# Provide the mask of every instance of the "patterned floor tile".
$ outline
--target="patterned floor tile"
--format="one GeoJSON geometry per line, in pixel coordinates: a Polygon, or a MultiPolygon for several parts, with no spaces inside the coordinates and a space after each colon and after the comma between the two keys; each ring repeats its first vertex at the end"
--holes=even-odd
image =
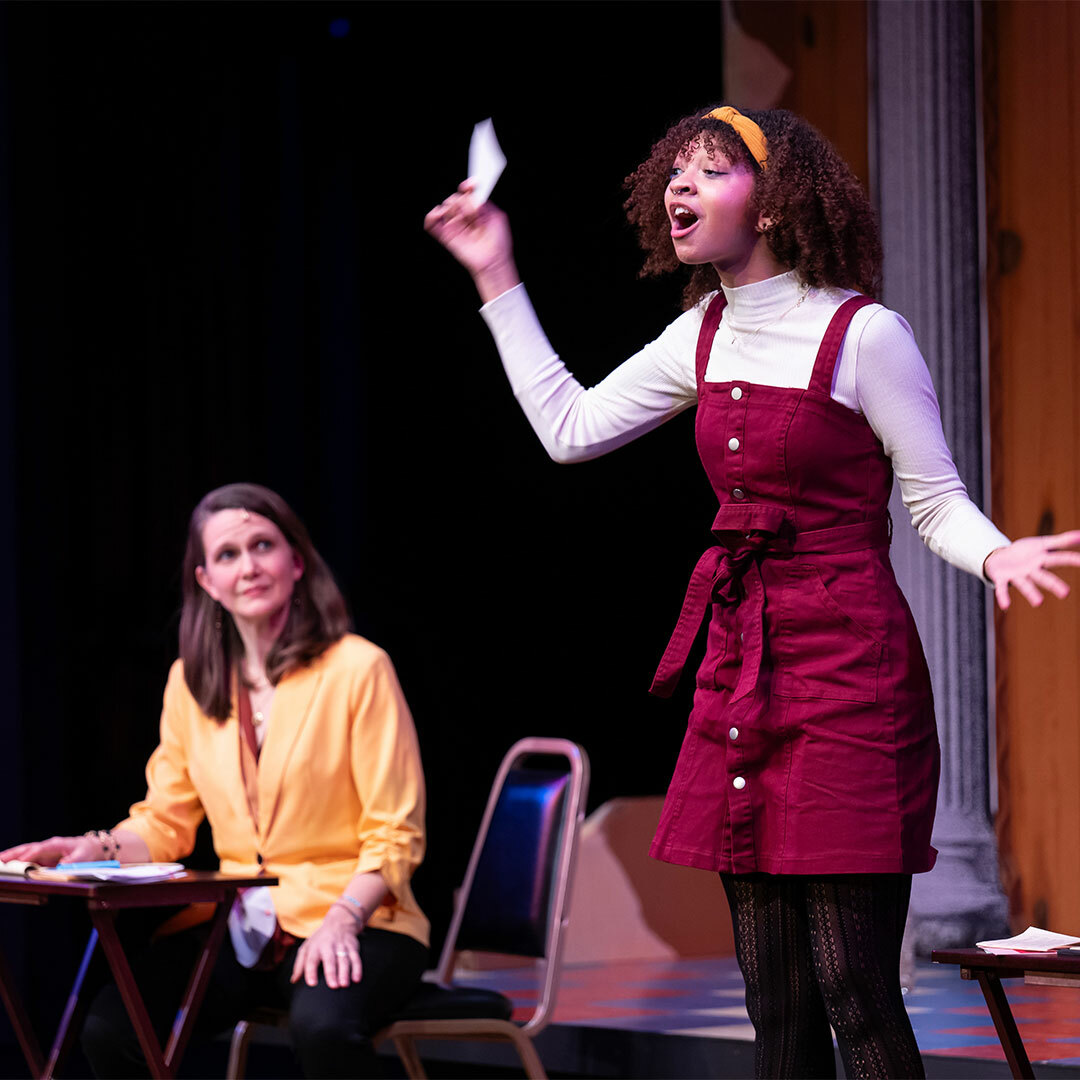
{"type": "MultiPolygon", "coordinates": [[[[554,1022],[616,1029],[675,1033],[706,1038],[753,1040],[753,1030],[744,1011],[742,980],[733,957],[711,959],[583,965],[565,968],[554,1022]]],[[[920,1048],[925,1054],[985,1060],[1005,1060],[977,982],[961,981],[957,968],[920,963],[905,1001],[920,1048]]],[[[1004,985],[1032,1061],[1080,1064],[1080,998],[1072,988],[1026,986],[1018,980],[1004,985]]],[[[537,997],[537,974],[504,969],[490,972],[472,972],[463,980],[500,990],[512,998],[524,1016],[537,997]]]]}

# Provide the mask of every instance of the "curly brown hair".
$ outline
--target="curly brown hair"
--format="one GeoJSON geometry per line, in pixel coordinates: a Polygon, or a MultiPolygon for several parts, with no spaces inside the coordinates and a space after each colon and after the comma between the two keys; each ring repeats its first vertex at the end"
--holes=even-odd
{"type": "MultiPolygon", "coordinates": [[[[880,286],[882,255],[877,218],[859,181],[828,141],[806,121],[785,109],[743,112],[761,127],[768,144],[767,168],[762,171],[733,127],[717,118],[703,119],[711,105],[676,123],[653,147],[650,156],[624,182],[630,194],[624,206],[646,256],[640,276],[656,276],[681,267],[673,247],[664,197],[675,158],[692,145],[703,145],[709,154],[719,151],[733,164],[741,163],[756,175],[751,209],[770,220],[764,235],[775,258],[796,271],[808,285],[852,289],[874,297],[880,286]]],[[[690,266],[690,277],[683,294],[684,308],[689,308],[718,287],[719,280],[712,265],[690,266]]]]}

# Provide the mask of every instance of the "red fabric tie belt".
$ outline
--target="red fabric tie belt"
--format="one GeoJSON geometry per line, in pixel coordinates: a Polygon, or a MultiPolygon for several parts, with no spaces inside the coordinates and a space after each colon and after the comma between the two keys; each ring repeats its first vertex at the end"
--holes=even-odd
{"type": "Polygon", "coordinates": [[[767,558],[790,558],[796,555],[836,554],[889,546],[892,524],[888,515],[873,521],[799,533],[782,531],[787,517],[782,507],[753,505],[721,506],[711,529],[721,543],[708,548],[698,561],[691,576],[678,621],[652,681],[649,693],[668,698],[677,686],[690,651],[710,603],[747,606],[742,669],[731,701],[737,701],[752,692],[757,683],[763,650],[764,585],[761,574],[761,561],[767,558]]]}

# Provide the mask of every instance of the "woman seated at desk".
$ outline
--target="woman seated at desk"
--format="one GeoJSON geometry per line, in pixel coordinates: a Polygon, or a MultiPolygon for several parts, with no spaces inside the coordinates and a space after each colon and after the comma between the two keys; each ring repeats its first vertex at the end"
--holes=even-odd
{"type": "MultiPolygon", "coordinates": [[[[226,1030],[257,1005],[287,1007],[294,1043],[307,1076],[366,1076],[376,1070],[370,1036],[408,999],[427,963],[428,924],[408,884],[424,849],[424,782],[413,722],[388,656],[369,641],[348,633],[344,600],[300,521],[277,493],[253,484],[234,484],[210,492],[191,516],[184,562],[180,650],[165,689],[159,744],[147,766],[148,793],[114,829],[20,845],[2,855],[47,864],[116,858],[123,862],[172,861],[190,854],[203,815],[208,818],[222,871],[242,874],[266,873],[281,880],[276,890],[251,890],[238,902],[199,1016],[196,1035],[226,1030]]],[[[168,1030],[206,927],[158,938],[134,971],[160,1036],[168,1030]]],[[[98,994],[83,1029],[83,1047],[98,1077],[145,1074],[145,1061],[115,984],[98,994]]]]}

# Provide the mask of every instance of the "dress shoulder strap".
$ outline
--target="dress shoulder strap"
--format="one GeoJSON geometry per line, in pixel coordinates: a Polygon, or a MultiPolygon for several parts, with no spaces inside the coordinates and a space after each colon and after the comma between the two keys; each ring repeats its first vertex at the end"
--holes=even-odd
{"type": "Polygon", "coordinates": [[[831,395],[834,371],[840,348],[852,318],[859,309],[877,302],[868,296],[853,296],[841,304],[834,314],[827,328],[818,351],[808,389],[826,397],[831,395]]]}
{"type": "Polygon", "coordinates": [[[722,290],[717,292],[707,308],[699,332],[696,350],[696,371],[699,394],[704,380],[714,338],[727,302],[722,290]]]}

